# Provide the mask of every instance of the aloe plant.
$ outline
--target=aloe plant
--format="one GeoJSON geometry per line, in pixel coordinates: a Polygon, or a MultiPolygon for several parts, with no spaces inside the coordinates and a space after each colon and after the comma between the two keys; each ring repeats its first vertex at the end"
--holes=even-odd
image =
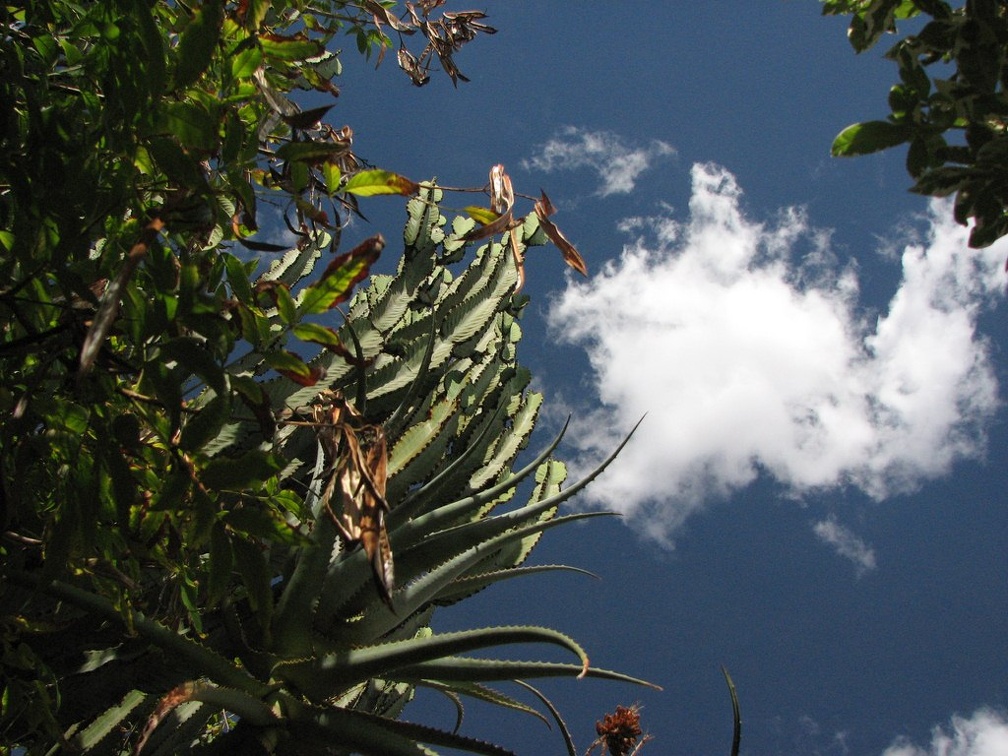
{"type": "MultiPolygon", "coordinates": [[[[218,391],[207,386],[182,423],[181,436],[222,471],[267,458],[279,471],[266,482],[274,501],[286,501],[286,539],[234,538],[234,529],[212,528],[205,557],[229,568],[214,578],[219,599],[178,629],[136,611],[126,613],[107,598],[73,584],[19,574],[8,576],[28,592],[36,590],[75,614],[58,632],[40,635],[36,650],[62,682],[59,721],[64,747],[86,753],[177,753],[194,747],[227,754],[254,744],[266,752],[417,754],[444,747],[485,754],[508,753],[507,749],[452,731],[409,723],[398,718],[418,687],[431,688],[458,704],[467,697],[546,718],[511,692],[492,687],[497,681],[522,681],[555,718],[569,754],[575,747],[555,707],[526,681],[542,677],[592,677],[646,684],[636,678],[590,666],[587,654],[571,637],[546,627],[502,626],[439,634],[431,626],[433,612],[509,578],[569,567],[524,564],[545,530],[599,513],[560,514],[560,506],[598,474],[564,487],[565,467],[554,455],[562,433],[536,453],[526,452],[544,397],[529,390],[530,372],[516,361],[525,297],[515,292],[523,250],[546,241],[539,219],[532,213],[504,237],[472,250],[474,220],[462,216],[449,223],[439,208],[443,190],[428,182],[409,202],[403,252],[395,275],[374,275],[354,294],[336,334],[345,348],[324,350],[306,363],[310,373],[325,380],[308,386],[279,374],[262,350],[235,358],[225,371],[232,383],[262,388],[276,424],[236,412],[206,435],[198,426],[211,420],[218,391]],[[513,660],[503,647],[528,643],[557,645],[572,656],[567,663],[513,660]],[[82,659],[62,652],[81,643],[87,650],[82,659]],[[503,658],[469,655],[498,648],[503,658]]],[[[256,289],[291,288],[312,277],[327,239],[320,233],[273,263],[254,283],[256,289]]],[[[316,280],[290,299],[307,312],[323,284],[316,280]]],[[[288,328],[280,305],[266,313],[271,334],[288,328]]],[[[260,516],[237,490],[231,515],[260,516]]],[[[339,300],[361,275],[343,275],[339,300]]]]}

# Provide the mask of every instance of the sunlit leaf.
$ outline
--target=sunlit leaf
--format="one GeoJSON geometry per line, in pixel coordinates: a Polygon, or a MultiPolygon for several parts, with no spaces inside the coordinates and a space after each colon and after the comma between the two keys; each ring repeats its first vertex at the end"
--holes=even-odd
{"type": "Polygon", "coordinates": [[[907,141],[911,136],[910,127],[904,124],[896,124],[885,121],[871,121],[850,125],[838,134],[833,143],[831,150],[832,156],[852,156],[872,153],[895,146],[907,141]]]}
{"type": "Polygon", "coordinates": [[[262,50],[257,46],[251,46],[234,55],[231,60],[231,68],[232,76],[237,79],[249,77],[261,64],[263,57],[262,50]]]}
{"type": "Polygon", "coordinates": [[[468,216],[472,218],[482,225],[486,225],[495,222],[500,216],[500,214],[489,209],[478,206],[466,206],[464,210],[468,216]]]}
{"type": "Polygon", "coordinates": [[[359,172],[352,176],[343,187],[344,191],[359,196],[371,196],[385,194],[397,194],[408,196],[417,192],[419,186],[414,182],[400,175],[384,170],[374,169],[359,172]]]}
{"type": "Polygon", "coordinates": [[[303,322],[295,324],[291,331],[295,337],[303,341],[321,344],[326,347],[342,347],[342,343],[337,333],[334,329],[314,323],[308,323],[303,322]]]}
{"type": "Polygon", "coordinates": [[[282,375],[302,386],[313,386],[325,375],[325,370],[319,366],[309,366],[302,359],[290,352],[284,351],[272,351],[265,355],[265,363],[282,375]]]}
{"type": "Polygon", "coordinates": [[[313,314],[323,312],[334,307],[347,299],[357,283],[367,276],[371,266],[378,258],[385,244],[383,237],[379,234],[367,239],[352,250],[337,257],[326,267],[320,280],[305,288],[301,293],[298,303],[300,314],[313,314]]]}
{"type": "Polygon", "coordinates": [[[335,194],[338,190],[341,179],[341,172],[339,166],[332,162],[326,162],[321,164],[320,168],[327,193],[331,196],[335,194]]]}

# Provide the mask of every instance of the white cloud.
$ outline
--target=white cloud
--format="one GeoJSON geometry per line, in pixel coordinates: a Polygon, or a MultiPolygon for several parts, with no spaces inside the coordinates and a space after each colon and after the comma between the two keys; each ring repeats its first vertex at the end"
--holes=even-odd
{"type": "Polygon", "coordinates": [[[562,129],[558,136],[547,141],[533,157],[522,161],[522,167],[528,170],[539,170],[547,173],[555,171],[588,168],[597,173],[601,184],[596,194],[603,196],[630,193],[634,188],[636,179],[659,158],[675,155],[675,149],[664,142],[655,139],[645,147],[628,147],[619,136],[607,131],[592,131],[570,126],[562,129]]]}
{"type": "Polygon", "coordinates": [[[837,522],[836,518],[832,516],[815,524],[813,530],[817,537],[834,548],[837,554],[855,563],[859,577],[876,568],[876,559],[874,550],[847,527],[837,522]]]}
{"type": "Polygon", "coordinates": [[[802,211],[785,210],[774,224],[755,223],[740,211],[741,191],[731,173],[713,164],[694,165],[690,219],[683,223],[668,217],[628,219],[621,227],[646,233],[588,283],[573,283],[552,303],[549,319],[557,338],[586,348],[601,408],[581,412],[570,438],[577,448],[576,465],[582,472],[609,452],[644,413],[648,416],[618,461],[586,491],[590,503],[629,514],[655,538],[666,539],[691,512],[710,498],[727,495],[767,472],[794,494],[852,485],[879,499],[948,473],[954,461],[983,454],[984,428],[998,406],[997,387],[986,343],[976,332],[976,316],[985,303],[1001,295],[1008,242],[980,252],[966,249],[966,230],[954,224],[947,204],[933,204],[925,244],[905,246],[902,257],[903,278],[885,313],[873,320],[860,306],[856,267],[833,264],[828,233],[812,229],[802,211]]]}
{"type": "Polygon", "coordinates": [[[936,726],[932,732],[930,747],[922,748],[911,743],[904,738],[900,738],[884,751],[883,756],[1008,756],[1008,720],[1001,714],[989,709],[980,709],[969,718],[956,715],[951,718],[951,732],[947,733],[942,727],[936,726]]]}

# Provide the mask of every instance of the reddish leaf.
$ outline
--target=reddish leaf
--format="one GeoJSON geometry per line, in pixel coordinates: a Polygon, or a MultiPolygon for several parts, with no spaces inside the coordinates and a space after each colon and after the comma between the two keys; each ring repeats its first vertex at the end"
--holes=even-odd
{"type": "Polygon", "coordinates": [[[164,695],[158,702],[154,710],[148,719],[138,741],[134,746],[133,753],[140,753],[154,731],[163,720],[177,707],[193,698],[205,683],[191,681],[180,684],[164,695]]]}
{"type": "Polygon", "coordinates": [[[285,351],[269,352],[265,357],[265,362],[277,372],[302,386],[313,386],[325,376],[325,369],[319,366],[309,366],[300,358],[292,353],[285,351]]]}
{"type": "Polygon", "coordinates": [[[370,267],[378,258],[385,244],[383,237],[379,234],[365,240],[352,250],[333,259],[323,273],[321,279],[304,290],[299,303],[301,314],[316,314],[332,308],[349,298],[355,285],[368,275],[370,267]]]}
{"type": "Polygon", "coordinates": [[[313,323],[299,323],[292,328],[293,334],[302,341],[319,344],[329,351],[339,356],[349,363],[361,367],[371,364],[369,360],[360,361],[353,352],[345,347],[338,335],[336,330],[332,328],[313,323]]]}
{"type": "Polygon", "coordinates": [[[467,233],[463,238],[466,241],[474,241],[490,237],[510,230],[521,224],[515,221],[510,211],[508,212],[498,217],[493,221],[482,226],[477,226],[467,233]]]}
{"type": "Polygon", "coordinates": [[[263,308],[275,307],[278,304],[279,296],[276,291],[277,288],[288,288],[284,283],[274,280],[263,280],[259,279],[255,284],[253,288],[257,305],[263,308]]]}

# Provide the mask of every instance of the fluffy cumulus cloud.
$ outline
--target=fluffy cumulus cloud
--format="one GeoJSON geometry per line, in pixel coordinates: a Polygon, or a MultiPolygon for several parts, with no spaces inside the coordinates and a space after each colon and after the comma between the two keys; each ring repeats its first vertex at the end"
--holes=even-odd
{"type": "Polygon", "coordinates": [[[815,523],[813,530],[817,537],[834,548],[837,554],[853,562],[860,576],[876,568],[876,559],[874,550],[852,531],[847,527],[837,522],[835,516],[815,523]]]}
{"type": "Polygon", "coordinates": [[[883,756],[1008,756],[1008,721],[1003,715],[988,709],[981,709],[968,718],[957,716],[952,717],[949,733],[942,727],[934,727],[929,747],[921,747],[901,738],[884,751],[883,756]]]}
{"type": "MultiPolygon", "coordinates": [[[[617,463],[586,491],[595,504],[636,516],[654,538],[667,538],[690,512],[712,498],[726,496],[766,472],[795,495],[852,485],[879,499],[947,473],[955,461],[983,454],[984,428],[998,406],[998,390],[986,341],[975,331],[978,312],[1002,295],[1007,243],[982,251],[967,250],[965,229],[956,225],[946,204],[933,204],[922,243],[906,245],[902,253],[902,280],[887,307],[873,317],[860,303],[856,266],[837,266],[829,249],[829,235],[812,228],[800,210],[786,210],[772,223],[753,222],[740,209],[741,191],[733,175],[717,165],[694,165],[688,220],[662,217],[627,219],[622,226],[639,237],[588,283],[572,283],[552,304],[549,317],[555,337],[587,349],[600,406],[581,416],[572,438],[581,472],[606,455],[644,414],[646,418],[617,463]]],[[[851,558],[867,561],[871,551],[827,521],[819,535],[851,558]]]]}
{"type": "Polygon", "coordinates": [[[554,171],[587,168],[597,173],[600,183],[597,194],[601,196],[630,193],[634,188],[637,178],[658,159],[674,155],[675,149],[664,142],[656,140],[645,146],[629,146],[616,134],[605,131],[592,131],[575,127],[566,127],[555,137],[546,142],[533,157],[522,162],[522,166],[527,170],[537,170],[549,173],[554,171]]]}

